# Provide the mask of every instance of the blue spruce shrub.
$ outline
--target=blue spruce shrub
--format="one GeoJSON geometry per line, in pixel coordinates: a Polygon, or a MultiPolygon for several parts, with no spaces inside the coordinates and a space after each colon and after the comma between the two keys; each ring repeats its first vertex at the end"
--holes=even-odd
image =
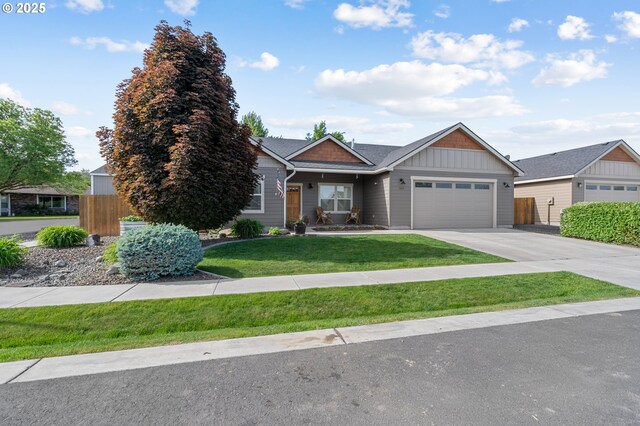
{"type": "Polygon", "coordinates": [[[192,275],[195,271],[195,266],[203,259],[203,252],[197,233],[182,225],[164,224],[147,226],[129,231],[118,240],[117,251],[121,273],[132,280],[155,280],[162,276],[177,276],[192,275]]]}

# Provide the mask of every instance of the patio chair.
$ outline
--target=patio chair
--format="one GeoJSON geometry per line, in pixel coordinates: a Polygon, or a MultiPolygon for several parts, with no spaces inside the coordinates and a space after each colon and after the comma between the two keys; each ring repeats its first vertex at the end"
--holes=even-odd
{"type": "Polygon", "coordinates": [[[360,224],[360,213],[361,209],[357,207],[353,207],[350,212],[346,214],[345,224],[348,224],[352,222],[356,224],[360,224]]]}
{"type": "Polygon", "coordinates": [[[333,221],[330,213],[324,211],[322,207],[317,207],[316,210],[317,219],[316,224],[320,223],[324,225],[333,223],[333,221]]]}

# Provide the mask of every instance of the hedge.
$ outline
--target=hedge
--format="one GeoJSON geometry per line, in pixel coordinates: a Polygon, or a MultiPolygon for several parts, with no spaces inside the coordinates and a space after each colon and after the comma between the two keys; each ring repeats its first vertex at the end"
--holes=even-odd
{"type": "Polygon", "coordinates": [[[605,242],[640,246],[640,202],[590,202],[588,203],[578,203],[568,208],[564,209],[561,215],[561,235],[605,242]]]}

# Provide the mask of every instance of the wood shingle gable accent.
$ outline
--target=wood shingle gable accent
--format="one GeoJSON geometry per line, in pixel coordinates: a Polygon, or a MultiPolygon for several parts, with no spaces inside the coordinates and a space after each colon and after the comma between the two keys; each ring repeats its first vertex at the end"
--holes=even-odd
{"type": "Polygon", "coordinates": [[[619,146],[614,149],[601,158],[601,160],[609,161],[632,162],[636,162],[636,160],[632,157],[619,146]]]}
{"type": "Polygon", "coordinates": [[[290,160],[305,161],[317,161],[330,162],[353,163],[366,164],[362,160],[357,157],[331,140],[325,140],[317,145],[295,156],[290,160]]]}
{"type": "Polygon", "coordinates": [[[430,146],[436,148],[452,148],[456,149],[479,150],[485,150],[485,148],[478,143],[469,136],[464,132],[462,130],[458,129],[434,143],[430,146]]]}

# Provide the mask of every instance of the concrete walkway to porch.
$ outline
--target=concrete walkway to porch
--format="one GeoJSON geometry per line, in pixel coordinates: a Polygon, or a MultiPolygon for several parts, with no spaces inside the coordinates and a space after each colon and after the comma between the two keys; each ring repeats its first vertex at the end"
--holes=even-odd
{"type": "Polygon", "coordinates": [[[297,290],[310,288],[386,284],[459,278],[560,271],[568,271],[640,290],[640,249],[546,235],[503,229],[484,230],[391,231],[374,231],[366,233],[416,233],[511,259],[515,261],[508,263],[447,266],[373,271],[264,277],[160,284],[145,283],[107,286],[12,288],[0,287],[0,308],[25,307],[90,303],[247,293],[268,291],[297,290]]]}

